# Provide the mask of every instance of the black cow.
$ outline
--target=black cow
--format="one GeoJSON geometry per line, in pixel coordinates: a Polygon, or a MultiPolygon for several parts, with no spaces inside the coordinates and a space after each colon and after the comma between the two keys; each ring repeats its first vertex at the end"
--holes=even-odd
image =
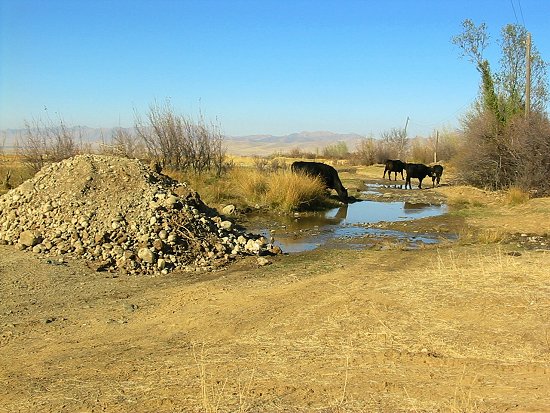
{"type": "Polygon", "coordinates": [[[349,200],[347,191],[342,184],[337,172],[336,169],[329,165],[323,163],[313,162],[296,161],[290,166],[293,173],[301,173],[320,178],[321,180],[327,188],[336,190],[341,201],[347,204],[349,200]]]}
{"type": "Polygon", "coordinates": [[[407,163],[405,168],[406,172],[406,179],[405,188],[406,190],[408,185],[410,189],[412,189],[411,182],[410,183],[411,178],[419,178],[419,187],[421,190],[421,184],[423,179],[427,176],[431,177],[433,173],[432,168],[423,164],[417,164],[407,163]]]}
{"type": "Polygon", "coordinates": [[[438,187],[440,184],[440,180],[444,169],[442,165],[434,165],[433,167],[432,165],[432,170],[433,174],[432,175],[432,187],[434,187],[434,185],[436,182],[438,187]]]}
{"type": "Polygon", "coordinates": [[[405,169],[406,163],[405,163],[400,160],[386,160],[385,163],[385,168],[383,176],[384,179],[385,177],[386,172],[388,172],[388,177],[391,181],[391,172],[395,172],[395,180],[397,180],[397,173],[400,172],[402,177],[402,179],[404,179],[403,174],[403,170],[405,169]]]}

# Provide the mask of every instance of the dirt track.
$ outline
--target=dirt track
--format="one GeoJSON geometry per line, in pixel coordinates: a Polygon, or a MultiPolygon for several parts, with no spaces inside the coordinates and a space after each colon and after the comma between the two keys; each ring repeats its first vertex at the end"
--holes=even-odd
{"type": "Polygon", "coordinates": [[[550,253],[529,251],[508,255],[506,246],[485,245],[411,251],[357,251],[325,250],[276,258],[272,266],[257,268],[254,259],[242,261],[229,270],[194,279],[180,273],[161,277],[115,277],[109,273],[94,272],[78,261],[59,266],[7,246],[0,246],[0,325],[1,329],[0,408],[2,412],[66,412],[87,411],[132,412],[213,411],[496,411],[550,411],[549,281],[550,253]]]}

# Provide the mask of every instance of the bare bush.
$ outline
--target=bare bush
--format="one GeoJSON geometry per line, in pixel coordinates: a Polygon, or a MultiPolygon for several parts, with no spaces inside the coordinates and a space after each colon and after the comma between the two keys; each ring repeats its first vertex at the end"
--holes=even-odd
{"type": "Polygon", "coordinates": [[[340,141],[334,144],[326,146],[323,150],[323,157],[330,159],[345,159],[348,157],[349,153],[346,142],[340,141]]]}
{"type": "Polygon", "coordinates": [[[410,160],[424,164],[428,164],[432,162],[434,158],[434,142],[428,139],[421,137],[417,137],[411,140],[410,151],[410,160]]]}
{"type": "Polygon", "coordinates": [[[534,196],[550,196],[550,181],[548,177],[550,170],[550,122],[548,118],[540,114],[534,113],[527,119],[519,116],[511,126],[509,132],[510,136],[509,140],[512,151],[514,155],[515,179],[515,186],[524,189],[534,196]]]}
{"type": "Polygon", "coordinates": [[[265,171],[268,169],[268,165],[269,163],[267,159],[263,157],[256,155],[252,156],[254,167],[257,171],[265,171]]]}
{"type": "Polygon", "coordinates": [[[406,159],[408,152],[409,143],[409,139],[406,134],[406,130],[399,128],[394,128],[388,131],[382,132],[381,137],[383,142],[385,146],[386,155],[387,155],[386,159],[406,159]]]}
{"type": "Polygon", "coordinates": [[[312,159],[317,159],[318,155],[318,154],[311,152],[307,152],[297,147],[295,147],[290,150],[286,155],[286,156],[291,158],[312,159]]]}
{"type": "Polygon", "coordinates": [[[82,141],[82,134],[80,128],[69,128],[61,119],[58,125],[53,123],[51,120],[46,123],[40,120],[34,120],[31,122],[25,122],[25,131],[16,145],[18,154],[23,157],[23,162],[29,166],[35,172],[39,170],[47,163],[58,162],[64,159],[72,157],[79,153],[77,141],[82,141]]]}
{"type": "Polygon", "coordinates": [[[146,151],[145,146],[141,139],[134,133],[130,130],[125,128],[115,128],[112,133],[109,145],[104,143],[101,148],[102,153],[129,158],[146,158],[146,151]]]}
{"type": "Polygon", "coordinates": [[[356,146],[356,150],[352,157],[353,162],[358,164],[371,165],[376,162],[377,142],[373,137],[361,139],[356,146]]]}
{"type": "Polygon", "coordinates": [[[517,155],[510,144],[509,136],[499,128],[499,122],[491,112],[487,111],[481,114],[469,114],[464,121],[464,139],[462,147],[456,159],[460,177],[467,183],[481,188],[500,189],[508,188],[514,183],[516,176],[516,159],[517,155]]]}
{"type": "Polygon", "coordinates": [[[226,152],[223,137],[218,126],[213,124],[207,124],[202,116],[197,123],[187,117],[175,114],[170,104],[166,102],[162,107],[157,104],[151,105],[145,122],[140,116],[136,114],[135,125],[136,133],[142,140],[146,148],[149,157],[158,160],[164,165],[181,171],[190,170],[196,173],[201,173],[208,170],[214,170],[218,175],[223,172],[226,152]]]}

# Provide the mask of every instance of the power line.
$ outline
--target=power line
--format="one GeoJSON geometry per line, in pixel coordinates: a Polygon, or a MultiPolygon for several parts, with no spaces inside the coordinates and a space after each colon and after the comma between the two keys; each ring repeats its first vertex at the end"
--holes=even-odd
{"type": "Polygon", "coordinates": [[[521,0],[518,0],[518,4],[519,8],[522,21],[524,27],[526,26],[525,23],[522,11],[521,2],[521,0]]]}
{"type": "Polygon", "coordinates": [[[513,11],[515,18],[517,24],[519,25],[519,23],[515,9],[513,2],[513,0],[510,0],[510,1],[513,11]]]}

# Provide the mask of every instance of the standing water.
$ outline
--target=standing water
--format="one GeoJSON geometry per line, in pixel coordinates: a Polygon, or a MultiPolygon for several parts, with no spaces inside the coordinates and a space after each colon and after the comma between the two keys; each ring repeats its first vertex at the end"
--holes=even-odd
{"type": "MultiPolygon", "coordinates": [[[[360,237],[369,236],[426,243],[435,243],[440,240],[437,236],[410,234],[404,232],[367,227],[368,225],[383,222],[397,222],[437,216],[447,213],[447,205],[434,205],[423,203],[361,201],[323,212],[303,214],[297,214],[293,216],[269,217],[251,217],[251,224],[247,227],[253,232],[259,233],[269,238],[273,236],[275,240],[275,244],[280,246],[284,252],[296,252],[312,250],[320,246],[332,242],[336,239],[352,239],[360,237]]],[[[358,248],[366,245],[355,244],[358,248]]]]}

